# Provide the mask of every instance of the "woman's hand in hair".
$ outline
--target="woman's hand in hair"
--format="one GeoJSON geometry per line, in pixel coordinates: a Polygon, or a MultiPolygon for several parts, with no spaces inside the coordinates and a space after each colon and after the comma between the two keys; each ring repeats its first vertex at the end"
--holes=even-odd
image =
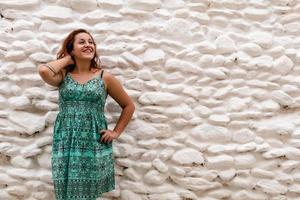
{"type": "Polygon", "coordinates": [[[62,59],[65,59],[67,64],[68,65],[75,64],[74,61],[74,60],[71,55],[66,52],[65,51],[64,56],[62,59]]]}

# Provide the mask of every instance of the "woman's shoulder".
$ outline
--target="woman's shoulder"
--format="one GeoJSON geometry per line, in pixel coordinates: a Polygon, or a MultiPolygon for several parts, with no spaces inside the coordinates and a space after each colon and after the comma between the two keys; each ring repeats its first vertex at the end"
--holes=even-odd
{"type": "Polygon", "coordinates": [[[105,69],[104,68],[102,78],[105,82],[107,86],[111,86],[117,84],[119,84],[120,83],[116,77],[114,77],[116,76],[112,74],[109,70],[105,69]]]}
{"type": "Polygon", "coordinates": [[[103,74],[102,77],[108,79],[114,78],[114,75],[107,69],[101,69],[101,73],[103,74]]]}

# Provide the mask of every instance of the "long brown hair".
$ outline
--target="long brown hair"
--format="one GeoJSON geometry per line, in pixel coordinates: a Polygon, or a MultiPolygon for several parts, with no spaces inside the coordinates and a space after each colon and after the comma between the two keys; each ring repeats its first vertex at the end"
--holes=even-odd
{"type": "MultiPolygon", "coordinates": [[[[100,60],[97,53],[96,48],[96,44],[94,39],[90,33],[87,30],[83,29],[78,29],[74,30],[70,33],[68,35],[63,42],[61,49],[58,51],[57,55],[57,59],[63,58],[66,54],[67,52],[70,56],[74,46],[75,36],[80,33],[86,33],[90,35],[94,44],[95,48],[95,54],[91,61],[90,69],[93,68],[100,68],[101,61],[100,60]]],[[[66,67],[67,71],[73,71],[75,67],[75,66],[75,60],[73,56],[71,56],[74,62],[74,64],[69,65],[66,67]]]]}

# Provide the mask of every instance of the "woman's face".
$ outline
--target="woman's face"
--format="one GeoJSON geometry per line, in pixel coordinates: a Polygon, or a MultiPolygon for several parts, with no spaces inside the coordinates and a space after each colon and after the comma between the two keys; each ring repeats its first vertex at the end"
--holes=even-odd
{"type": "Polygon", "coordinates": [[[80,33],[75,36],[74,41],[72,53],[73,56],[78,59],[86,59],[90,60],[94,58],[95,52],[95,46],[93,40],[89,34],[85,33],[80,33]]]}

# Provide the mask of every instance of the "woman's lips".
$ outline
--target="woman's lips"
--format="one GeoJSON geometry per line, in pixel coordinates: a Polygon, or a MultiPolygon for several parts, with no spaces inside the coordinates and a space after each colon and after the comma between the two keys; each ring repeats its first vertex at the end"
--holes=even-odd
{"type": "Polygon", "coordinates": [[[86,49],[81,52],[88,53],[92,53],[94,51],[91,49],[86,49]]]}

